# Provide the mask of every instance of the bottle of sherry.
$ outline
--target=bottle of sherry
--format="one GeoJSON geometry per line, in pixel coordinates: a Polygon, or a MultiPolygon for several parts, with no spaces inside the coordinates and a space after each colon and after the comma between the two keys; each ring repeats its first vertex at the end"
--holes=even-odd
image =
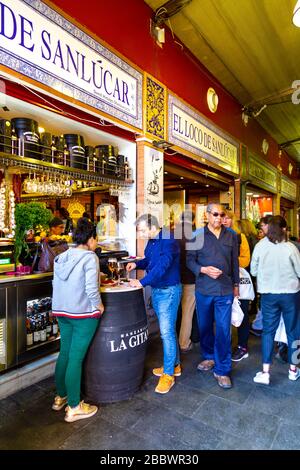
{"type": "Polygon", "coordinates": [[[26,322],[26,343],[27,347],[29,347],[33,345],[33,332],[31,328],[31,324],[30,319],[31,318],[27,317],[26,322]]]}

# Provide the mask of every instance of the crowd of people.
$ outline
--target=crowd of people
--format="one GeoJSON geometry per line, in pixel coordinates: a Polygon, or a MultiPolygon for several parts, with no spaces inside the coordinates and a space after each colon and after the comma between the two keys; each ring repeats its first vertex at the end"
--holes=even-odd
{"type": "Polygon", "coordinates": [[[231,375],[232,360],[238,362],[249,357],[248,343],[249,333],[257,329],[257,320],[261,321],[263,369],[252,379],[257,383],[269,384],[275,334],[282,315],[286,331],[289,368],[288,378],[296,381],[300,375],[297,356],[300,339],[300,259],[299,246],[295,240],[289,241],[286,221],[280,216],[266,216],[261,219],[258,229],[248,220],[238,221],[232,211],[224,210],[220,204],[209,203],[207,207],[207,226],[194,231],[194,217],[192,213],[183,213],[181,222],[184,232],[176,228],[166,236],[165,229],[160,229],[157,219],[150,215],[144,215],[136,221],[138,233],[148,240],[143,260],[126,265],[129,272],[135,269],[146,270],[146,276],[131,281],[132,286],[152,286],[152,303],[158,318],[164,353],[163,366],[153,369],[153,374],[160,377],[155,392],[167,394],[175,382],[175,377],[181,375],[180,354],[188,353],[192,349],[191,332],[195,305],[199,332],[202,360],[196,368],[202,372],[212,370],[219,386],[225,389],[232,388],[231,375]],[[243,320],[237,331],[238,345],[232,348],[231,315],[233,299],[239,296],[239,268],[245,268],[252,273],[256,294],[253,300],[239,298],[243,314],[243,320]],[[176,320],[180,300],[182,315],[181,326],[177,339],[176,320]],[[249,319],[250,311],[258,313],[251,327],[249,319]]]}
{"type": "MultiPolygon", "coordinates": [[[[194,214],[188,210],[182,214],[180,224],[171,230],[161,228],[156,217],[150,214],[141,215],[136,222],[137,235],[147,240],[143,259],[127,263],[127,271],[142,270],[146,273],[138,279],[130,279],[131,287],[151,287],[152,304],[157,316],[163,347],[163,364],[153,369],[153,374],[160,378],[154,391],[160,394],[168,393],[175,383],[175,378],[182,374],[180,356],[192,350],[192,328],[194,311],[196,311],[201,357],[196,369],[202,373],[212,372],[219,386],[225,389],[232,388],[231,373],[232,361],[238,362],[249,357],[248,341],[250,332],[262,336],[262,370],[253,378],[254,382],[266,385],[270,383],[270,372],[276,331],[282,317],[285,326],[287,342],[288,379],[297,380],[300,376],[298,353],[300,341],[300,259],[299,246],[295,240],[289,241],[286,221],[280,216],[262,217],[257,231],[249,220],[237,220],[234,214],[217,203],[208,203],[207,208],[207,224],[196,231],[194,214]],[[251,273],[255,290],[255,299],[240,298],[240,267],[251,273]],[[233,348],[231,319],[233,299],[239,298],[244,319],[237,330],[238,344],[233,348]],[[182,313],[180,329],[177,335],[176,324],[180,303],[182,313]],[[248,318],[255,312],[256,317],[251,326],[248,318]]],[[[76,246],[55,258],[53,289],[53,314],[57,315],[61,333],[61,349],[55,372],[57,395],[53,404],[53,410],[59,410],[67,405],[65,420],[70,422],[89,417],[97,412],[97,407],[80,402],[80,386],[82,362],[104,309],[99,292],[99,261],[94,252],[96,247],[96,228],[88,218],[83,218],[78,221],[73,238],[76,246]]]]}

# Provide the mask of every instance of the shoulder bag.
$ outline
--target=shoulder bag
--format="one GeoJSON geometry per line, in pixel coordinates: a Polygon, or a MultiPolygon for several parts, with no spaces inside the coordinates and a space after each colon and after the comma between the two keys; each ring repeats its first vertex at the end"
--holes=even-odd
{"type": "Polygon", "coordinates": [[[41,272],[53,272],[54,261],[55,257],[68,249],[68,244],[64,241],[58,240],[50,245],[49,242],[43,241],[41,244],[42,251],[38,266],[38,270],[41,272]]]}
{"type": "Polygon", "coordinates": [[[250,275],[248,271],[244,268],[239,267],[239,272],[240,281],[239,286],[239,298],[242,300],[254,300],[255,296],[252,280],[250,275]]]}

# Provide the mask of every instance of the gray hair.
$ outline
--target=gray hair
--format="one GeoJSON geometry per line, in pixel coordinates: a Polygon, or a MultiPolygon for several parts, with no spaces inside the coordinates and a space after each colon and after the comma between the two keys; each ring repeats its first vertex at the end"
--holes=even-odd
{"type": "Polygon", "coordinates": [[[206,213],[211,212],[213,206],[217,206],[222,207],[222,205],[218,202],[209,202],[207,205],[206,212],[208,212],[206,213]]]}

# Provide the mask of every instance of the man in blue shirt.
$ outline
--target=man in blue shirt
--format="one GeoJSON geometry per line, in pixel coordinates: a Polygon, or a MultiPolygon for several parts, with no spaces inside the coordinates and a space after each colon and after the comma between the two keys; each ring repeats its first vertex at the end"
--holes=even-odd
{"type": "Polygon", "coordinates": [[[127,263],[127,271],[138,269],[146,270],[146,275],[140,280],[134,279],[130,281],[130,285],[134,287],[146,286],[148,285],[152,287],[152,304],[158,318],[164,353],[163,367],[153,369],[153,374],[160,377],[160,379],[155,391],[162,394],[167,393],[175,383],[174,376],[180,376],[181,372],[178,343],[176,333],[176,324],[178,308],[181,298],[180,269],[180,250],[179,243],[169,231],[165,229],[160,229],[157,218],[149,214],[144,214],[136,220],[137,231],[140,237],[145,239],[149,239],[145,249],[145,258],[135,263],[127,263]]]}
{"type": "Polygon", "coordinates": [[[231,371],[231,313],[233,297],[238,296],[239,276],[238,247],[237,233],[222,226],[222,219],[225,215],[220,204],[209,203],[207,209],[208,225],[199,231],[195,240],[195,248],[187,251],[187,266],[196,276],[196,305],[201,347],[204,360],[197,367],[199,371],[214,369],[214,375],[220,387],[225,388],[231,388],[231,381],[229,376],[231,371]],[[214,335],[213,325],[216,322],[216,335],[214,335]]]}

